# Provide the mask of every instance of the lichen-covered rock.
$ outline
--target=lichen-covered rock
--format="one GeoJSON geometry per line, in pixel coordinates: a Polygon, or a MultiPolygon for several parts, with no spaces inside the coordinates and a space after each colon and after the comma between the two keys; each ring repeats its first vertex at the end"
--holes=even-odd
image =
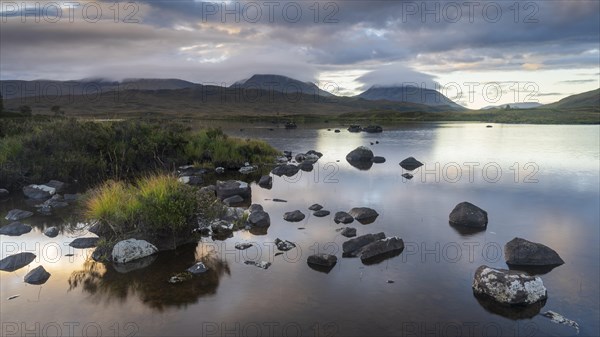
{"type": "Polygon", "coordinates": [[[504,251],[506,263],[513,266],[556,266],[564,264],[564,262],[557,252],[550,248],[542,244],[533,242],[520,238],[514,238],[505,245],[504,251]]]}
{"type": "Polygon", "coordinates": [[[478,295],[484,295],[491,298],[500,303],[508,305],[530,305],[543,300],[547,299],[547,291],[540,277],[531,276],[526,273],[502,269],[495,269],[484,265],[479,267],[475,273],[472,286],[474,293],[478,295]]]}
{"type": "Polygon", "coordinates": [[[148,242],[143,240],[129,239],[118,242],[113,248],[112,253],[112,258],[115,263],[126,263],[134,260],[143,258],[154,254],[158,252],[158,250],[155,246],[148,242]]]}
{"type": "Polygon", "coordinates": [[[487,212],[480,208],[468,202],[462,202],[455,206],[449,216],[449,222],[453,225],[482,228],[486,227],[488,222],[487,212]]]}

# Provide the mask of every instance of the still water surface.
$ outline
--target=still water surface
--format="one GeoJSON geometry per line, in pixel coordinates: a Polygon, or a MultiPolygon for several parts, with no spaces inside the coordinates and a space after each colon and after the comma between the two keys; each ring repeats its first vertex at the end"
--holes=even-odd
{"type": "MultiPolygon", "coordinates": [[[[473,296],[471,288],[473,273],[482,264],[506,269],[502,251],[504,244],[517,236],[545,244],[556,250],[567,263],[541,276],[548,291],[548,299],[541,311],[553,310],[579,323],[582,336],[600,335],[599,320],[600,127],[592,126],[493,125],[455,123],[447,124],[417,124],[388,128],[381,134],[335,133],[326,125],[287,130],[273,125],[228,125],[223,127],[231,135],[262,138],[278,148],[296,153],[314,149],[324,154],[312,173],[302,172],[294,178],[275,177],[271,191],[252,185],[252,202],[262,204],[272,219],[267,235],[255,235],[243,230],[224,242],[205,239],[199,244],[164,253],[126,269],[92,262],[89,250],[73,250],[68,243],[86,231],[66,229],[78,220],[67,211],[50,217],[38,216],[23,221],[35,226],[33,231],[17,238],[1,236],[1,258],[19,251],[33,251],[39,258],[29,266],[12,273],[0,272],[2,335],[23,335],[31,330],[40,335],[122,335],[220,336],[225,335],[268,336],[415,335],[562,336],[575,335],[575,329],[553,323],[540,315],[502,310],[473,296]],[[333,223],[333,214],[361,206],[374,208],[380,215],[372,225],[350,224],[360,235],[379,232],[402,237],[407,248],[401,254],[373,265],[364,265],[358,258],[341,258],[341,245],[346,239],[335,230],[344,226],[333,223]],[[468,233],[448,225],[448,215],[456,204],[467,200],[488,211],[488,230],[468,233]],[[345,162],[345,154],[363,144],[388,160],[362,171],[345,162]],[[206,275],[176,286],[166,283],[170,275],[183,271],[200,259],[212,268],[206,275]],[[338,255],[338,263],[329,273],[313,270],[306,263],[306,258],[317,251],[338,255]],[[31,286],[22,282],[24,274],[41,264],[53,275],[44,286],[31,286]],[[413,180],[404,180],[399,162],[410,155],[427,164],[415,172],[413,180]],[[293,241],[299,246],[283,255],[274,256],[276,250],[271,243],[277,238],[293,241]],[[282,218],[284,212],[299,209],[308,216],[300,223],[287,223],[282,218]],[[321,203],[332,215],[324,218],[313,217],[307,208],[314,203],[321,203]],[[41,234],[45,226],[58,225],[65,229],[53,240],[41,234]],[[262,260],[274,263],[267,271],[244,264],[244,260],[262,260]],[[233,249],[236,242],[255,242],[255,246],[243,252],[233,249]],[[286,199],[287,203],[272,202],[273,198],[286,199]]],[[[1,215],[13,208],[32,208],[16,197],[0,205],[1,215]]]]}

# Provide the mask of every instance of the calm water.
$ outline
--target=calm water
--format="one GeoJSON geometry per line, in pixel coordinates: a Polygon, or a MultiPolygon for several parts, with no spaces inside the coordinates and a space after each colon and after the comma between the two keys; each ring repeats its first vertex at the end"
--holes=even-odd
{"type": "MultiPolygon", "coordinates": [[[[273,222],[266,235],[257,236],[242,230],[226,241],[205,241],[140,262],[135,271],[96,263],[87,258],[92,251],[70,249],[67,243],[86,232],[65,229],[58,238],[50,239],[40,233],[45,226],[77,222],[77,218],[67,212],[50,217],[36,216],[24,221],[37,227],[30,233],[16,238],[1,236],[1,258],[20,250],[34,251],[40,258],[20,271],[0,273],[2,335],[23,335],[29,331],[41,335],[147,335],[262,336],[420,335],[565,336],[576,334],[572,328],[555,324],[540,315],[503,310],[474,298],[471,288],[473,273],[482,264],[506,269],[502,253],[504,244],[517,236],[548,245],[559,253],[567,263],[541,276],[548,291],[548,299],[541,311],[553,310],[579,323],[582,336],[600,335],[599,282],[600,128],[596,126],[545,126],[460,124],[417,124],[387,129],[383,134],[361,134],[327,131],[328,125],[285,130],[271,125],[228,125],[225,131],[238,136],[263,138],[279,149],[302,153],[313,148],[325,154],[314,171],[291,178],[274,178],[272,191],[253,185],[253,202],[262,204],[273,222]],[[317,202],[333,213],[361,206],[375,208],[381,214],[372,225],[350,224],[361,234],[382,232],[403,237],[406,247],[402,254],[372,265],[364,265],[359,259],[341,258],[341,245],[347,239],[338,233],[332,216],[316,219],[307,208],[317,202]],[[488,211],[489,219],[487,230],[471,234],[460,231],[448,225],[448,215],[457,202],[469,201],[488,211]],[[344,159],[347,153],[359,145],[369,146],[388,161],[363,171],[350,166],[344,159]],[[182,271],[198,260],[205,261],[212,271],[187,283],[172,286],[166,282],[171,274],[182,271]],[[305,259],[316,251],[337,254],[339,263],[328,273],[312,270],[305,259]],[[23,284],[24,274],[41,264],[53,275],[43,287],[23,284]],[[403,179],[399,161],[411,155],[425,163],[412,180],[403,179]],[[276,257],[272,242],[278,238],[294,241],[299,247],[276,257]],[[284,212],[299,209],[308,216],[300,223],[287,223],[282,218],[284,212]],[[274,263],[267,271],[243,264],[243,260],[265,260],[274,263]],[[242,253],[233,248],[236,242],[254,242],[255,246],[242,253]],[[272,198],[286,199],[288,203],[273,203],[272,198]]],[[[0,204],[0,215],[11,208],[30,208],[19,199],[0,204]]]]}

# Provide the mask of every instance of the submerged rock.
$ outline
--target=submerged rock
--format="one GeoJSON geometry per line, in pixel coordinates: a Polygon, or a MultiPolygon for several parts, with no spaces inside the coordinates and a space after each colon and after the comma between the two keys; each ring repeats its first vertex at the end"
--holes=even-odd
{"type": "Polygon", "coordinates": [[[257,261],[250,261],[248,260],[243,262],[247,265],[252,265],[262,269],[268,269],[271,265],[272,264],[270,262],[262,261],[255,262],[257,261]]]}
{"type": "Polygon", "coordinates": [[[345,224],[352,223],[354,220],[354,218],[349,214],[345,212],[339,211],[341,212],[337,212],[334,217],[334,222],[337,224],[341,223],[345,224]]]}
{"type": "Polygon", "coordinates": [[[556,266],[564,264],[564,262],[557,252],[543,244],[531,242],[521,238],[515,238],[506,244],[504,248],[505,260],[508,265],[519,266],[556,266]]]}
{"type": "Polygon", "coordinates": [[[476,270],[472,286],[473,290],[476,295],[484,295],[502,304],[511,305],[530,305],[543,300],[547,299],[547,291],[540,277],[531,276],[525,273],[501,269],[496,269],[483,265],[476,270]]]}
{"type": "Polygon", "coordinates": [[[335,255],[325,254],[313,254],[315,255],[310,255],[307,259],[307,263],[324,267],[333,267],[337,262],[337,258],[335,255]]]}
{"type": "Polygon", "coordinates": [[[237,243],[235,246],[236,249],[241,250],[245,250],[253,246],[253,244],[251,243],[237,243]]]}
{"type": "Polygon", "coordinates": [[[487,226],[488,221],[487,212],[476,206],[468,202],[462,202],[455,206],[449,216],[449,222],[453,225],[482,228],[487,226]]]}
{"type": "Polygon", "coordinates": [[[69,245],[70,246],[74,248],[81,249],[96,247],[99,238],[95,237],[88,237],[84,238],[78,238],[72,241],[69,245]]]}
{"type": "Polygon", "coordinates": [[[0,261],[0,270],[4,271],[11,272],[15,271],[29,264],[36,259],[36,255],[28,252],[23,252],[13,255],[9,256],[1,260],[0,261]]]}
{"type": "Polygon", "coordinates": [[[18,209],[14,209],[10,211],[9,211],[7,215],[5,217],[6,220],[12,221],[16,221],[30,217],[34,214],[30,211],[26,211],[18,209]]]}
{"type": "Polygon", "coordinates": [[[40,285],[46,283],[46,281],[50,278],[51,274],[46,271],[43,266],[38,266],[25,275],[24,280],[26,283],[34,285],[40,285]]]}
{"type": "Polygon", "coordinates": [[[297,222],[302,221],[305,217],[305,216],[301,211],[297,210],[293,211],[284,213],[283,219],[289,222],[297,222]]]}
{"type": "Polygon", "coordinates": [[[385,233],[381,232],[376,234],[368,234],[351,239],[343,243],[342,247],[343,251],[343,256],[347,256],[351,257],[353,256],[357,256],[361,253],[361,249],[369,244],[379,240],[386,239],[385,233]]]}
{"type": "Polygon", "coordinates": [[[58,228],[54,226],[53,226],[45,229],[43,233],[48,237],[53,238],[57,236],[58,236],[59,232],[58,228]]]}
{"type": "Polygon", "coordinates": [[[118,242],[113,248],[112,253],[112,258],[113,262],[118,263],[126,263],[134,260],[143,258],[154,254],[158,252],[158,250],[155,246],[148,242],[143,240],[129,239],[118,242]]]}
{"type": "Polygon", "coordinates": [[[542,314],[542,317],[543,316],[550,319],[553,323],[559,324],[571,327],[575,329],[576,331],[576,335],[578,335],[580,330],[579,325],[578,323],[572,320],[568,319],[560,314],[553,311],[547,311],[542,314]]]}
{"type": "Polygon", "coordinates": [[[262,176],[259,181],[258,184],[261,188],[267,189],[271,189],[272,187],[272,182],[273,180],[271,176],[269,175],[264,175],[266,176],[262,176]]]}
{"type": "Polygon", "coordinates": [[[415,157],[409,157],[400,162],[400,166],[404,169],[410,171],[412,171],[422,166],[424,164],[422,163],[414,158],[415,157]]]}
{"type": "Polygon", "coordinates": [[[348,214],[349,214],[362,224],[369,224],[375,221],[379,214],[374,210],[370,208],[366,207],[358,207],[356,208],[352,208],[348,214]]]}
{"type": "Polygon", "coordinates": [[[405,174],[400,175],[406,179],[410,180],[411,179],[414,177],[412,174],[408,173],[403,173],[405,174]]]}
{"type": "Polygon", "coordinates": [[[274,243],[280,251],[288,251],[296,247],[296,244],[293,243],[287,240],[285,240],[285,241],[278,238],[277,238],[274,243]]]}
{"type": "Polygon", "coordinates": [[[15,236],[19,236],[28,233],[32,230],[32,227],[28,225],[20,223],[21,222],[14,222],[10,224],[0,228],[0,235],[15,236]]]}

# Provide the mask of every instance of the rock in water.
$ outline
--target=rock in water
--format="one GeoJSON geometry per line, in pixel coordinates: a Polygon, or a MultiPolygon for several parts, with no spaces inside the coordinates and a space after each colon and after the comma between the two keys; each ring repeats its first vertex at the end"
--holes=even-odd
{"type": "Polygon", "coordinates": [[[239,169],[239,172],[242,174],[249,174],[257,171],[257,167],[255,166],[244,166],[239,169]]]}
{"type": "Polygon", "coordinates": [[[354,218],[349,214],[345,212],[337,212],[334,217],[334,222],[337,224],[341,223],[345,224],[352,223],[354,220],[354,218]]]}
{"type": "Polygon", "coordinates": [[[348,153],[345,159],[349,162],[372,162],[374,156],[372,150],[364,146],[361,146],[348,153]]]}
{"type": "Polygon", "coordinates": [[[274,168],[271,172],[271,173],[280,177],[284,175],[288,177],[292,177],[298,173],[299,169],[299,167],[295,165],[290,164],[286,164],[284,165],[280,165],[274,168]]]}
{"type": "Polygon", "coordinates": [[[216,188],[216,193],[218,198],[222,200],[237,195],[245,199],[251,197],[251,190],[250,185],[242,181],[228,180],[230,181],[217,181],[216,188]]]}
{"type": "Polygon", "coordinates": [[[32,212],[16,209],[12,209],[14,210],[9,211],[5,218],[6,220],[13,221],[17,221],[26,218],[30,217],[34,214],[32,212]]]}
{"type": "Polygon", "coordinates": [[[10,194],[8,190],[1,188],[0,189],[0,199],[3,199],[8,198],[9,194],[10,194]]]}
{"type": "Polygon", "coordinates": [[[251,204],[248,209],[248,212],[251,213],[259,211],[264,211],[263,206],[259,204],[251,204]]]}
{"type": "Polygon", "coordinates": [[[19,253],[5,258],[0,261],[0,270],[10,272],[15,271],[31,263],[36,258],[35,254],[27,252],[22,252],[24,253],[19,253]]]}
{"type": "Polygon", "coordinates": [[[462,202],[456,206],[450,214],[449,218],[449,222],[453,225],[457,225],[470,227],[485,228],[488,222],[487,212],[476,206],[468,202],[462,202]]]}
{"type": "Polygon", "coordinates": [[[237,243],[235,246],[236,249],[241,250],[245,250],[253,246],[253,244],[251,243],[237,243]]]}
{"type": "Polygon", "coordinates": [[[305,172],[309,172],[313,171],[314,167],[314,166],[311,162],[305,161],[298,165],[299,169],[305,172]]]}
{"type": "Polygon", "coordinates": [[[14,222],[10,224],[0,228],[0,235],[15,236],[19,236],[23,234],[29,233],[32,229],[32,227],[28,225],[20,223],[21,222],[14,222]]]}
{"type": "Polygon", "coordinates": [[[297,210],[293,211],[284,213],[284,217],[283,215],[284,220],[291,222],[297,222],[302,221],[305,217],[305,216],[301,211],[297,210]]]}
{"type": "Polygon", "coordinates": [[[129,240],[120,241],[113,247],[112,256],[113,261],[117,263],[124,263],[152,255],[158,252],[158,250],[155,246],[144,240],[128,239],[129,240]]]}
{"type": "Polygon", "coordinates": [[[409,157],[400,162],[400,166],[404,169],[410,171],[412,171],[422,166],[424,164],[422,163],[414,158],[415,157],[409,157]]]}
{"type": "Polygon", "coordinates": [[[314,204],[312,205],[308,208],[308,209],[312,211],[318,211],[322,209],[323,207],[322,205],[318,204],[314,204]]]}
{"type": "Polygon", "coordinates": [[[316,211],[312,214],[316,217],[324,217],[329,215],[330,213],[330,211],[326,210],[319,210],[317,211],[316,211]]]}
{"type": "Polygon", "coordinates": [[[558,313],[557,313],[553,311],[548,311],[542,314],[542,316],[543,316],[550,319],[553,323],[569,326],[575,329],[576,331],[576,335],[580,334],[579,333],[579,324],[576,322],[572,320],[566,318],[558,313]]]}
{"type": "Polygon", "coordinates": [[[500,303],[508,305],[530,305],[543,300],[547,299],[547,291],[540,277],[536,277],[520,272],[501,269],[496,269],[483,265],[476,270],[472,286],[473,290],[476,295],[484,295],[500,303]]]}
{"type": "Polygon", "coordinates": [[[194,265],[186,270],[188,272],[194,275],[198,275],[208,271],[208,269],[204,264],[203,262],[199,262],[194,265]]]}
{"type": "Polygon", "coordinates": [[[358,231],[354,228],[350,227],[347,227],[343,229],[340,234],[344,236],[349,238],[351,237],[355,237],[357,232],[358,231]]]}
{"type": "Polygon", "coordinates": [[[54,226],[50,227],[49,227],[44,230],[44,235],[46,235],[48,237],[53,238],[57,236],[58,236],[59,232],[58,228],[54,226]]]}
{"type": "Polygon", "coordinates": [[[349,213],[354,219],[358,221],[362,224],[369,224],[375,221],[379,214],[374,210],[370,208],[364,207],[360,207],[356,208],[352,208],[349,213]]]}
{"type": "Polygon", "coordinates": [[[293,243],[289,241],[285,240],[285,241],[278,238],[277,238],[274,243],[280,251],[288,251],[296,247],[297,246],[293,243]]]}
{"type": "Polygon", "coordinates": [[[381,240],[386,238],[385,234],[383,232],[375,234],[368,234],[351,239],[343,243],[342,247],[343,249],[343,256],[358,256],[361,249],[369,244],[378,240],[381,240]]]}
{"type": "Polygon", "coordinates": [[[325,254],[313,254],[315,255],[310,255],[307,259],[307,263],[310,264],[326,267],[333,267],[337,262],[337,258],[335,255],[325,254]]]}
{"type": "Polygon", "coordinates": [[[408,173],[404,173],[403,175],[402,173],[402,177],[404,177],[404,178],[409,180],[413,178],[414,176],[412,174],[408,173]]]}
{"type": "Polygon", "coordinates": [[[385,161],[387,160],[383,157],[379,156],[375,156],[375,158],[374,156],[372,160],[373,162],[374,163],[379,164],[387,162],[385,161]]]}
{"type": "Polygon", "coordinates": [[[272,187],[272,182],[273,180],[271,176],[267,175],[260,177],[260,179],[258,185],[262,188],[267,189],[271,189],[272,187]]]}
{"type": "Polygon", "coordinates": [[[386,237],[388,238],[381,239],[371,243],[365,246],[361,249],[360,257],[362,261],[367,261],[389,253],[400,251],[404,250],[404,244],[402,239],[398,237],[386,237]]]}
{"type": "Polygon", "coordinates": [[[68,245],[74,248],[81,249],[83,249],[95,247],[99,239],[100,238],[89,237],[85,237],[87,238],[78,238],[72,241],[72,242],[68,245]]]}
{"type": "Polygon", "coordinates": [[[43,284],[48,280],[51,275],[51,274],[46,271],[43,267],[44,266],[38,266],[25,275],[24,280],[26,283],[34,285],[39,285],[43,284]]]}
{"type": "Polygon", "coordinates": [[[248,260],[243,262],[247,265],[252,265],[262,269],[268,269],[271,265],[272,264],[270,262],[262,261],[255,262],[257,261],[250,261],[248,260]]]}
{"type": "Polygon", "coordinates": [[[555,266],[564,264],[564,261],[560,257],[556,251],[542,244],[533,242],[520,238],[515,238],[505,245],[504,251],[506,263],[509,265],[520,266],[555,266]]]}
{"type": "Polygon", "coordinates": [[[57,193],[61,192],[64,186],[64,183],[54,180],[52,180],[47,183],[40,185],[30,185],[23,187],[23,191],[26,197],[33,199],[44,199],[49,198],[57,193]]]}
{"type": "Polygon", "coordinates": [[[248,222],[252,227],[265,228],[269,227],[270,225],[270,217],[268,213],[263,211],[253,211],[248,217],[248,222]]]}

